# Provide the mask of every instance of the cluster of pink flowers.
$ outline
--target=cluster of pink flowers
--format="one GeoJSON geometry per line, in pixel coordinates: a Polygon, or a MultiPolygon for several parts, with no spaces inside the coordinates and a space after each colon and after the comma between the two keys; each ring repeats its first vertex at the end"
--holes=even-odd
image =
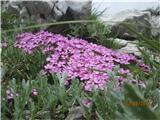
{"type": "MultiPolygon", "coordinates": [[[[18,36],[14,46],[23,49],[26,53],[30,54],[36,51],[36,50],[40,50],[49,57],[46,58],[47,63],[44,67],[44,73],[63,73],[63,72],[67,73],[68,77],[65,83],[68,85],[73,78],[78,78],[84,83],[84,87],[86,91],[91,91],[94,87],[100,89],[104,89],[109,79],[109,77],[106,73],[101,71],[107,71],[114,69],[112,68],[119,64],[124,65],[132,64],[131,63],[132,61],[136,61],[136,57],[132,55],[121,53],[107,48],[103,46],[90,43],[82,39],[74,38],[68,38],[58,34],[53,34],[45,31],[41,31],[35,34],[29,33],[24,33],[18,36]]],[[[124,76],[126,75],[130,75],[131,74],[129,70],[127,69],[121,68],[117,71],[124,76]]],[[[126,79],[124,77],[120,77],[118,81],[122,82],[122,81],[126,79]]]]}
{"type": "Polygon", "coordinates": [[[141,63],[140,61],[139,66],[141,69],[143,71],[147,74],[151,72],[150,67],[142,62],[141,63]]]}

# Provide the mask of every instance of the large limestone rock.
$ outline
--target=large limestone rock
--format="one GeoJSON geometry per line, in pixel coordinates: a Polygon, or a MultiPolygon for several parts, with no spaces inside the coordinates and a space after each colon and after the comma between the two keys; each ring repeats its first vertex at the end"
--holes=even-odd
{"type": "MultiPolygon", "coordinates": [[[[142,11],[138,10],[127,10],[119,12],[119,13],[107,16],[102,16],[100,19],[105,22],[106,22],[107,25],[110,25],[111,29],[111,33],[110,36],[117,36],[119,38],[129,40],[135,40],[139,37],[136,34],[132,32],[122,25],[121,24],[121,23],[125,23],[129,25],[127,26],[132,26],[133,30],[134,28],[136,32],[145,34],[147,36],[160,36],[160,14],[152,14],[152,9],[150,10],[146,10],[142,11]]],[[[154,12],[159,13],[160,13],[160,9],[158,9],[154,12]]]]}
{"type": "MultiPolygon", "coordinates": [[[[61,0],[35,1],[15,1],[9,0],[11,1],[3,1],[2,4],[2,8],[3,12],[5,10],[10,11],[18,16],[22,22],[28,20],[33,22],[37,24],[54,23],[52,22],[60,21],[79,20],[86,19],[91,13],[92,5],[92,1],[88,0],[83,1],[79,1],[69,0],[71,1],[65,0],[61,0]]],[[[45,29],[51,32],[56,33],[60,33],[64,35],[66,35],[69,29],[68,30],[69,26],[68,24],[60,24],[62,25],[57,25],[43,26],[39,28],[41,29],[45,29]]],[[[3,25],[3,20],[2,23],[3,25]]]]}
{"type": "Polygon", "coordinates": [[[126,26],[131,26],[136,31],[140,33],[143,33],[147,35],[151,35],[151,26],[150,22],[151,16],[150,12],[147,11],[143,12],[145,11],[131,10],[126,10],[128,11],[123,11],[119,13],[114,15],[115,16],[110,17],[110,19],[105,19],[108,21],[112,21],[110,25],[111,25],[111,36],[117,36],[119,38],[129,40],[133,40],[137,39],[138,35],[134,33],[127,29],[125,26],[121,25],[121,23],[124,23],[128,25],[126,26]]]}
{"type": "Polygon", "coordinates": [[[73,19],[71,20],[80,19],[84,19],[90,14],[91,10],[91,6],[92,4],[90,0],[83,2],[79,1],[79,2],[72,0],[71,1],[65,0],[60,0],[36,1],[13,1],[9,0],[11,1],[6,1],[2,2],[2,7],[3,11],[5,9],[13,12],[20,16],[23,19],[28,19],[28,18],[33,21],[40,23],[56,21],[63,20],[68,20],[73,19]]]}

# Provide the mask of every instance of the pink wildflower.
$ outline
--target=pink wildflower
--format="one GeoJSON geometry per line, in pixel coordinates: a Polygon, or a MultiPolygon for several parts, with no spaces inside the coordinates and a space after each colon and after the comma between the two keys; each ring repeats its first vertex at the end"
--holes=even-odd
{"type": "Polygon", "coordinates": [[[89,108],[91,104],[91,101],[89,99],[85,98],[82,100],[82,104],[86,107],[89,108]]]}
{"type": "Polygon", "coordinates": [[[33,88],[35,89],[32,89],[32,96],[37,96],[38,94],[38,93],[37,89],[33,88]]]}

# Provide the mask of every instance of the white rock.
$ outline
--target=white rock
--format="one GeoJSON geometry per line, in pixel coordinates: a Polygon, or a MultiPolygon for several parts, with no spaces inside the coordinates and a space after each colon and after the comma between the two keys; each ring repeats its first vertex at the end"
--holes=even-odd
{"type": "Polygon", "coordinates": [[[119,45],[124,47],[125,46],[126,46],[129,41],[117,38],[113,40],[115,41],[115,42],[119,44],[119,45]]]}
{"type": "Polygon", "coordinates": [[[140,57],[141,55],[141,53],[138,49],[136,44],[134,43],[126,43],[128,44],[124,47],[118,50],[119,51],[125,53],[130,53],[140,57]]]}
{"type": "Polygon", "coordinates": [[[155,36],[160,35],[160,15],[158,16],[152,16],[150,22],[152,27],[151,31],[153,36],[155,36]]]}

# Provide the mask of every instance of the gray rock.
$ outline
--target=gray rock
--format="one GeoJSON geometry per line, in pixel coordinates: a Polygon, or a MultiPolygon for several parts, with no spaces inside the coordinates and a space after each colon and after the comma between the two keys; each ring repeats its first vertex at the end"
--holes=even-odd
{"type": "Polygon", "coordinates": [[[139,37],[134,33],[132,32],[122,25],[120,24],[122,23],[126,23],[129,25],[127,26],[132,26],[133,30],[134,28],[136,32],[145,34],[147,36],[152,36],[154,37],[159,35],[160,37],[160,16],[158,11],[157,9],[157,14],[153,14],[152,11],[144,10],[146,11],[134,10],[127,10],[125,11],[119,12],[119,13],[108,16],[103,15],[105,16],[100,17],[100,21],[101,19],[105,24],[110,26],[111,30],[111,32],[110,37],[117,36],[119,38],[129,40],[135,40],[139,37]]]}
{"type": "Polygon", "coordinates": [[[83,19],[91,13],[91,2],[90,0],[83,2],[70,1],[66,0],[58,0],[40,1],[13,1],[9,0],[11,1],[3,2],[2,7],[2,9],[5,9],[13,12],[20,16],[23,19],[29,18],[31,20],[40,23],[58,21],[65,16],[66,20],[69,19],[74,19],[72,20],[79,19],[83,19]],[[66,16],[67,12],[72,13],[72,16],[66,16]]]}
{"type": "Polygon", "coordinates": [[[158,16],[152,16],[150,22],[151,26],[152,26],[151,30],[152,36],[156,36],[160,35],[160,15],[156,15],[158,16]]]}
{"type": "Polygon", "coordinates": [[[122,39],[117,38],[113,40],[121,46],[124,47],[128,44],[129,41],[122,39]]]}
{"type": "Polygon", "coordinates": [[[111,30],[111,35],[113,36],[117,36],[119,38],[129,40],[134,40],[138,38],[137,34],[134,33],[129,30],[124,26],[120,24],[125,23],[126,23],[128,27],[129,26],[132,27],[135,31],[139,33],[143,33],[147,35],[151,35],[151,25],[149,21],[150,21],[151,16],[150,12],[144,12],[135,10],[133,11],[129,10],[127,11],[123,11],[117,14],[111,18],[116,22],[112,25],[111,30]]]}
{"type": "MultiPolygon", "coordinates": [[[[85,19],[91,14],[92,2],[89,0],[84,1],[82,2],[78,2],[73,0],[67,1],[69,0],[57,0],[39,1],[14,1],[10,0],[8,1],[4,1],[2,5],[2,11],[10,11],[18,16],[21,19],[17,19],[20,20],[22,22],[27,21],[31,21],[37,24],[53,23],[56,22],[61,21],[80,20],[85,19]]],[[[44,29],[54,33],[60,33],[64,35],[66,35],[69,29],[69,24],[63,24],[59,25],[55,25],[45,26],[41,26],[40,29],[44,29]]],[[[2,20],[2,24],[6,22],[3,22],[2,20]]],[[[33,31],[35,30],[34,28],[33,31]]]]}
{"type": "Polygon", "coordinates": [[[73,107],[75,108],[71,108],[69,111],[67,118],[64,120],[77,120],[75,119],[81,120],[81,119],[85,113],[85,109],[81,107],[73,107]]]}
{"type": "Polygon", "coordinates": [[[121,48],[121,49],[118,50],[118,51],[123,53],[134,54],[136,56],[140,57],[141,55],[141,53],[137,47],[136,43],[132,42],[128,42],[126,46],[121,48]]]}

